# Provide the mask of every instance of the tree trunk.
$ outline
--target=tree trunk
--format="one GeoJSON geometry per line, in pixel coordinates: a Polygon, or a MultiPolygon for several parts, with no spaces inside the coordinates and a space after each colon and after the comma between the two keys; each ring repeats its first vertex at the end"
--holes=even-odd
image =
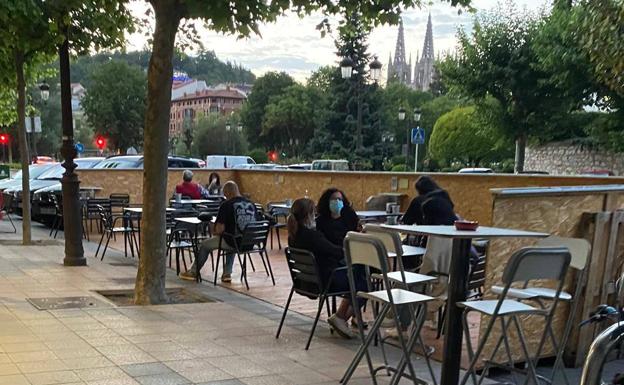
{"type": "Polygon", "coordinates": [[[156,22],[153,40],[153,47],[148,70],[148,92],[144,134],[143,210],[140,250],[141,254],[135,287],[135,304],[154,304],[166,302],[167,298],[165,291],[166,259],[166,242],[165,213],[167,198],[167,179],[168,167],[167,162],[169,121],[173,67],[172,61],[174,52],[175,35],[179,25],[180,19],[177,1],[172,0],[154,1],[152,3],[155,13],[156,22]]]}
{"type": "Polygon", "coordinates": [[[25,89],[26,85],[24,75],[24,53],[16,50],[14,53],[14,61],[17,79],[17,92],[18,96],[17,105],[18,120],[17,125],[18,138],[22,171],[22,218],[23,244],[28,245],[32,243],[31,228],[30,189],[29,178],[29,171],[30,157],[27,143],[25,121],[26,117],[25,110],[25,104],[26,100],[25,89]]]}
{"type": "Polygon", "coordinates": [[[523,133],[519,135],[516,139],[515,161],[514,170],[516,174],[520,173],[524,171],[525,154],[527,139],[527,135],[523,133]]]}

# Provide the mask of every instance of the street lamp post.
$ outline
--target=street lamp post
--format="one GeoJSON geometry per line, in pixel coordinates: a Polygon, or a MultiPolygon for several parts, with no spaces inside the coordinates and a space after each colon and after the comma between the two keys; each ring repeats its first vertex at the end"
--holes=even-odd
{"type": "Polygon", "coordinates": [[[226,133],[227,131],[227,136],[232,143],[232,147],[233,151],[231,152],[234,152],[234,142],[232,137],[230,133],[231,129],[231,125],[229,121],[227,121],[225,125],[226,133]]]}
{"type": "MultiPolygon", "coordinates": [[[[414,109],[414,120],[416,124],[416,130],[420,129],[419,124],[421,116],[421,110],[417,107],[415,108],[414,109]]],[[[418,172],[418,166],[417,168],[418,162],[418,156],[419,144],[415,142],[415,151],[414,168],[414,172],[418,172]]]]}
{"type": "MultiPolygon", "coordinates": [[[[356,80],[356,94],[357,106],[356,129],[356,149],[363,147],[362,126],[362,110],[361,93],[364,79],[361,82],[356,80]]],[[[350,57],[345,57],[340,61],[341,75],[343,79],[351,79],[354,71],[354,62],[350,57]]],[[[369,65],[371,77],[376,84],[380,78],[382,65],[375,55],[373,60],[369,65]]]]}
{"type": "MultiPolygon", "coordinates": [[[[407,117],[405,108],[400,107],[398,111],[398,117],[399,121],[406,121],[406,156],[405,166],[408,167],[408,161],[410,138],[410,119],[406,119],[407,117]]],[[[417,106],[413,111],[412,121],[416,124],[416,128],[418,129],[421,116],[421,111],[417,106]]],[[[418,144],[415,144],[415,152],[414,171],[417,171],[418,149],[418,144]]]]}
{"type": "Polygon", "coordinates": [[[59,48],[59,55],[61,98],[62,128],[62,142],[61,153],[64,159],[62,165],[66,170],[61,180],[62,187],[64,231],[65,237],[65,257],[63,262],[65,266],[86,266],[87,262],[84,256],[84,251],[82,243],[82,221],[81,208],[79,200],[79,181],[78,176],[74,171],[77,166],[74,161],[77,153],[74,143],[74,135],[71,105],[70,72],[68,26],[62,24],[61,29],[64,39],[59,48]]]}

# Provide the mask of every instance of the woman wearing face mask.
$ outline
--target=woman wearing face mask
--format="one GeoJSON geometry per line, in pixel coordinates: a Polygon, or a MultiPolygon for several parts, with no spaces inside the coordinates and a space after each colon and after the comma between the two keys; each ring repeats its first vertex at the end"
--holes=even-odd
{"type": "Polygon", "coordinates": [[[209,183],[206,188],[207,188],[209,195],[223,195],[222,187],[220,184],[220,178],[217,172],[212,172],[209,177],[209,183]]]}
{"type": "MultiPolygon", "coordinates": [[[[290,247],[307,250],[314,254],[320,267],[321,277],[324,283],[328,282],[334,269],[345,265],[342,246],[337,245],[329,241],[324,234],[319,231],[315,230],[315,217],[314,202],[306,198],[300,198],[293,202],[288,219],[288,241],[290,247]]],[[[346,321],[354,315],[350,300],[343,298],[337,311],[328,319],[328,323],[336,330],[338,334],[346,338],[352,338],[352,333],[346,321]]],[[[346,270],[339,270],[333,276],[330,291],[349,291],[349,284],[346,270]]],[[[368,291],[365,277],[360,271],[355,271],[355,282],[357,291],[368,291]]],[[[357,306],[363,306],[366,301],[359,301],[357,306]]]]}
{"type": "Polygon", "coordinates": [[[317,230],[323,233],[329,241],[341,247],[343,246],[343,241],[348,231],[359,231],[359,220],[344,192],[336,188],[328,188],[321,196],[318,203],[318,209],[319,215],[316,221],[317,230]]]}

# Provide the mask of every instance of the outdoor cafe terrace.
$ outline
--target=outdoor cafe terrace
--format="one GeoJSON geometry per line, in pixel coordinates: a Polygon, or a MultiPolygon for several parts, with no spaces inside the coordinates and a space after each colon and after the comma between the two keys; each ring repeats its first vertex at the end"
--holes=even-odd
{"type": "MultiPolygon", "coordinates": [[[[517,175],[478,175],[434,174],[436,181],[449,192],[456,205],[456,211],[464,218],[479,221],[483,228],[480,238],[490,238],[484,260],[485,270],[483,287],[487,297],[492,286],[500,283],[504,268],[511,254],[522,247],[535,244],[542,237],[549,235],[588,239],[593,247],[586,273],[587,278],[606,283],[615,280],[617,272],[607,268],[618,264],[624,240],[620,225],[624,220],[624,195],[624,178],[565,177],[517,175]],[[488,233],[485,225],[495,229],[514,229],[532,232],[503,235],[497,230],[488,233]]],[[[263,206],[281,204],[307,195],[316,201],[324,189],[334,186],[344,190],[363,219],[366,211],[385,210],[385,201],[397,201],[404,212],[414,195],[414,182],[420,174],[398,173],[368,173],[364,172],[336,173],[323,172],[220,170],[221,181],[235,180],[244,195],[263,206]],[[369,200],[372,195],[381,198],[369,200]]],[[[271,232],[267,247],[274,283],[259,258],[253,257],[254,269],[248,266],[248,289],[240,276],[241,267],[235,263],[232,283],[216,283],[221,287],[265,302],[283,309],[293,284],[284,252],[287,241],[286,228],[271,232]]],[[[127,193],[135,213],[141,210],[142,172],[138,170],[79,170],[82,185],[98,186],[97,197],[106,197],[114,193],[127,193]]],[[[573,315],[569,307],[559,306],[553,318],[553,329],[557,335],[561,335],[569,318],[579,319],[608,297],[603,285],[584,284],[582,294],[585,300],[573,315]]],[[[449,336],[439,336],[436,319],[426,321],[421,333],[425,345],[433,348],[432,359],[442,363],[448,354],[449,336]]],[[[586,333],[575,331],[566,347],[565,356],[568,362],[581,365],[592,338],[586,333]]],[[[289,305],[289,317],[297,313],[312,318],[317,314],[317,302],[296,294],[289,305]]],[[[487,318],[472,312],[468,323],[473,349],[485,331],[487,318]]],[[[543,331],[543,322],[522,322],[527,343],[535,350],[543,331]]],[[[120,252],[129,254],[127,261],[134,263],[122,236],[112,240],[106,257],[118,262],[120,252]]],[[[202,269],[203,285],[212,285],[214,272],[210,260],[202,269]]],[[[172,191],[181,179],[182,170],[169,170],[168,191],[172,191]]],[[[511,338],[513,359],[521,362],[523,358],[517,339],[511,338]]],[[[205,184],[210,170],[194,170],[194,181],[205,184]]],[[[311,344],[316,344],[318,338],[331,338],[326,328],[318,328],[311,344]]],[[[570,273],[564,290],[574,294],[576,285],[570,273]]],[[[542,357],[552,357],[556,353],[549,343],[542,350],[542,357]]],[[[469,362],[464,341],[461,357],[461,367],[466,368],[469,362]]],[[[87,227],[92,242],[100,240],[97,228],[87,227]]],[[[85,254],[91,264],[95,248],[93,244],[86,248],[85,254]]],[[[494,350],[493,342],[485,345],[484,357],[494,350]]],[[[364,317],[369,321],[374,320],[372,309],[368,307],[364,317]]],[[[434,370],[440,382],[440,369],[436,363],[434,370]]],[[[169,266],[175,270],[175,257],[169,266]]],[[[325,320],[327,316],[323,310],[320,319],[325,320]]],[[[500,331],[493,330],[494,337],[500,335],[500,331]]],[[[421,358],[418,369],[424,371],[421,358]]],[[[133,288],[132,282],[127,282],[127,288],[133,288]]],[[[383,215],[376,219],[383,222],[383,215]]],[[[188,255],[185,262],[191,264],[188,255]]]]}

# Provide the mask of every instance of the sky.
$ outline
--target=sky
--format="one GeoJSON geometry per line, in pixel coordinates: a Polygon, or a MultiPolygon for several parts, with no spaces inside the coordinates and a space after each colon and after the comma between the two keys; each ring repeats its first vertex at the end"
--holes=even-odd
{"type": "MultiPolygon", "coordinates": [[[[323,18],[319,13],[300,18],[292,13],[281,17],[274,23],[260,25],[261,35],[242,39],[217,33],[204,28],[199,29],[200,38],[206,50],[213,50],[221,60],[240,63],[258,76],[269,71],[284,71],[300,81],[304,81],[315,70],[322,66],[335,64],[338,60],[335,54],[334,35],[326,35],[323,39],[315,27],[323,18]]],[[[434,48],[436,52],[453,51],[456,44],[456,31],[461,26],[467,31],[471,29],[473,14],[466,12],[458,13],[458,8],[454,8],[447,2],[433,0],[431,5],[418,9],[407,9],[403,13],[407,56],[412,55],[413,63],[423,46],[428,14],[431,13],[433,26],[434,48]]],[[[382,26],[373,30],[369,37],[369,54],[378,56],[383,65],[382,72],[386,73],[389,55],[394,53],[399,26],[382,26]]],[[[537,11],[550,2],[546,0],[512,0],[518,8],[525,8],[530,11],[537,11]]],[[[139,33],[127,36],[127,50],[137,50],[146,48],[146,38],[139,33]]],[[[479,11],[490,10],[498,5],[498,0],[473,0],[473,7],[479,11]]],[[[131,4],[133,14],[142,16],[149,5],[143,1],[136,1],[131,4]]],[[[337,20],[331,20],[335,26],[337,20]]]]}

